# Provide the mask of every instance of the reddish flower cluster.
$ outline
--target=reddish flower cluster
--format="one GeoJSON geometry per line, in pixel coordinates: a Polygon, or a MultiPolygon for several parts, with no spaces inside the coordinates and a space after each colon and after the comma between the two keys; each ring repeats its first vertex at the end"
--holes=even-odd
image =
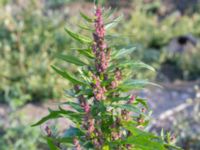
{"type": "Polygon", "coordinates": [[[122,135],[121,132],[114,131],[110,134],[112,135],[112,139],[115,140],[116,140],[120,139],[122,135]]]}
{"type": "Polygon", "coordinates": [[[115,74],[114,79],[111,83],[111,89],[115,89],[118,85],[119,82],[122,78],[122,74],[120,70],[119,69],[118,67],[115,71],[115,74]]]}
{"type": "Polygon", "coordinates": [[[45,129],[45,131],[48,137],[51,137],[52,135],[51,128],[50,130],[49,126],[46,126],[45,129]]]}
{"type": "Polygon", "coordinates": [[[97,129],[95,129],[95,136],[99,138],[94,139],[93,141],[95,148],[95,149],[100,150],[102,149],[103,143],[104,143],[103,138],[102,132],[97,129]]]}
{"type": "Polygon", "coordinates": [[[95,119],[93,119],[90,113],[86,113],[84,118],[82,126],[83,126],[83,127],[87,132],[87,138],[90,138],[92,133],[94,132],[95,128],[94,124],[95,126],[95,119]]]}
{"type": "MultiPolygon", "coordinates": [[[[122,116],[124,120],[130,120],[131,119],[130,116],[130,112],[126,110],[122,110],[121,113],[122,116]]],[[[135,97],[133,94],[128,101],[127,104],[132,104],[134,102],[135,98],[135,97]]]]}
{"type": "Polygon", "coordinates": [[[88,122],[89,122],[88,133],[90,134],[95,130],[94,123],[95,125],[95,120],[93,119],[89,119],[88,122]]]}
{"type": "Polygon", "coordinates": [[[99,77],[97,77],[94,75],[93,74],[93,79],[94,83],[93,86],[93,90],[94,96],[97,101],[104,100],[105,98],[105,94],[106,90],[105,87],[103,87],[101,86],[99,77]]]}
{"type": "Polygon", "coordinates": [[[83,107],[84,109],[84,111],[85,113],[89,113],[90,111],[90,105],[87,103],[85,103],[83,107]]]}
{"type": "MultiPolygon", "coordinates": [[[[87,115],[90,111],[90,106],[83,95],[79,95],[78,98],[79,102],[81,106],[84,110],[87,115]]],[[[77,93],[80,92],[80,87],[79,86],[75,86],[74,88],[77,93]]]]}
{"type": "Polygon", "coordinates": [[[103,73],[108,68],[110,57],[110,52],[108,48],[107,47],[106,43],[104,41],[105,32],[103,20],[102,15],[102,11],[100,7],[99,6],[96,10],[95,17],[96,15],[95,24],[95,33],[93,33],[94,40],[93,47],[92,46],[94,55],[96,56],[95,65],[98,72],[99,73],[103,73]]]}
{"type": "MultiPolygon", "coordinates": [[[[90,110],[90,106],[88,102],[86,100],[83,95],[79,95],[78,99],[81,106],[84,110],[85,114],[83,123],[82,124],[83,128],[87,130],[87,135],[89,138],[91,134],[94,130],[94,126],[95,120],[91,118],[90,110]]],[[[79,86],[75,86],[74,88],[77,93],[80,91],[80,87],[79,86]]]]}
{"type": "Polygon", "coordinates": [[[113,124],[111,125],[112,133],[111,131],[112,140],[117,140],[121,138],[122,137],[122,133],[120,131],[119,133],[119,129],[118,131],[121,121],[122,120],[118,117],[117,117],[113,124]]]}
{"type": "Polygon", "coordinates": [[[73,142],[75,147],[75,150],[82,150],[78,140],[77,138],[74,138],[73,142]]]}
{"type": "Polygon", "coordinates": [[[99,6],[96,10],[95,17],[96,15],[95,26],[96,33],[98,37],[99,38],[104,38],[105,34],[104,24],[102,14],[102,10],[99,6]]]}

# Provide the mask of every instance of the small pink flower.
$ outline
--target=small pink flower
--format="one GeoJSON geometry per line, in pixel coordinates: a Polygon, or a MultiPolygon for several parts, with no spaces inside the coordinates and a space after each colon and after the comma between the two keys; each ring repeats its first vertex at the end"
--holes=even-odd
{"type": "Polygon", "coordinates": [[[93,33],[93,37],[95,42],[95,44],[93,44],[92,48],[96,58],[95,63],[96,69],[98,72],[99,73],[103,73],[108,67],[109,62],[110,58],[110,53],[108,53],[106,49],[107,49],[107,45],[104,41],[105,32],[103,20],[102,13],[102,11],[100,7],[99,6],[96,10],[95,17],[96,15],[95,24],[95,33],[93,33]]]}
{"type": "Polygon", "coordinates": [[[135,96],[133,94],[127,103],[130,104],[132,104],[135,100],[135,96]]]}
{"type": "Polygon", "coordinates": [[[96,18],[95,23],[96,33],[99,38],[103,38],[105,34],[104,23],[103,22],[102,11],[100,7],[99,6],[96,10],[96,15],[95,13],[96,18]]]}
{"type": "Polygon", "coordinates": [[[75,150],[82,150],[78,140],[77,138],[74,138],[73,141],[75,148],[75,150]]]}
{"type": "Polygon", "coordinates": [[[93,53],[96,54],[97,52],[97,44],[94,42],[92,46],[93,53]]]}
{"type": "Polygon", "coordinates": [[[84,106],[84,111],[87,113],[91,112],[90,111],[90,107],[88,103],[85,103],[84,106]]]}
{"type": "Polygon", "coordinates": [[[101,146],[100,141],[99,143],[97,139],[94,139],[94,142],[93,142],[96,149],[101,149],[101,146]]]}
{"type": "Polygon", "coordinates": [[[51,137],[52,133],[51,128],[50,130],[49,126],[46,126],[45,129],[46,133],[48,137],[51,137]]]}
{"type": "Polygon", "coordinates": [[[118,85],[117,81],[115,80],[111,82],[111,89],[115,89],[118,85]]]}
{"type": "Polygon", "coordinates": [[[103,88],[100,84],[100,80],[98,76],[97,78],[94,74],[93,76],[94,83],[93,87],[93,91],[94,97],[97,99],[95,100],[101,101],[99,100],[104,100],[105,98],[105,94],[106,90],[104,86],[103,88]]]}
{"type": "Polygon", "coordinates": [[[121,80],[122,79],[122,75],[121,71],[117,68],[115,71],[115,76],[117,80],[121,80]]]}
{"type": "Polygon", "coordinates": [[[94,123],[95,125],[95,120],[93,119],[91,119],[88,121],[89,123],[88,133],[90,134],[95,130],[94,123]]]}

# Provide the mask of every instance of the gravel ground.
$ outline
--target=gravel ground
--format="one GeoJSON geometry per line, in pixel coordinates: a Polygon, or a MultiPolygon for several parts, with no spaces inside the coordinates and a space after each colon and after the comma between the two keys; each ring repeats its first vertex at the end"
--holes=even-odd
{"type": "Polygon", "coordinates": [[[162,84],[160,85],[164,88],[156,88],[151,87],[147,89],[141,90],[143,91],[133,92],[137,95],[148,100],[149,104],[153,111],[153,117],[159,117],[162,113],[166,111],[174,108],[184,103],[189,99],[194,99],[196,94],[194,87],[197,85],[200,85],[200,82],[198,81],[194,82],[179,82],[171,84],[171,83],[166,84],[162,84]]]}

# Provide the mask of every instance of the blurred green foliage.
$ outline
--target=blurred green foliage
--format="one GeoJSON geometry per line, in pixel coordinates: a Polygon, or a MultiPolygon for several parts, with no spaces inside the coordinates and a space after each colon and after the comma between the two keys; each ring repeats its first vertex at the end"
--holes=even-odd
{"type": "MultiPolygon", "coordinates": [[[[182,16],[177,12],[175,12],[165,17],[164,19],[159,17],[160,16],[154,13],[149,13],[150,7],[146,7],[146,5],[140,5],[131,13],[130,20],[128,21],[119,28],[117,30],[123,31],[123,37],[129,37],[127,43],[132,43],[134,42],[138,44],[138,53],[135,57],[143,60],[143,61],[152,65],[158,70],[162,69],[162,64],[169,60],[175,63],[171,65],[177,65],[177,69],[181,70],[183,75],[183,79],[197,79],[199,75],[200,68],[199,67],[200,60],[198,57],[200,53],[198,43],[196,47],[192,49],[186,48],[184,52],[181,53],[177,52],[172,53],[168,47],[171,41],[175,38],[180,36],[191,35],[198,39],[200,36],[200,30],[198,26],[200,25],[200,16],[198,13],[194,13],[191,17],[186,15],[182,16]]],[[[155,78],[155,74],[147,75],[148,76],[155,78]]]]}
{"type": "Polygon", "coordinates": [[[60,96],[59,91],[62,91],[62,87],[56,86],[59,81],[58,81],[53,72],[50,68],[50,65],[54,62],[53,55],[58,52],[66,50],[70,41],[65,35],[64,31],[65,19],[64,20],[65,14],[64,13],[59,17],[53,14],[49,15],[43,13],[49,13],[39,7],[38,3],[33,3],[33,1],[25,7],[21,8],[14,4],[7,5],[7,7],[2,7],[0,11],[4,12],[0,18],[0,71],[1,69],[0,78],[1,81],[0,90],[1,97],[0,102],[5,101],[9,103],[14,107],[19,106],[30,100],[38,101],[46,99],[57,98],[60,96]]]}
{"type": "Polygon", "coordinates": [[[23,113],[24,114],[16,112],[11,114],[10,115],[7,119],[3,120],[4,121],[6,121],[6,125],[5,122],[3,125],[1,122],[2,120],[0,120],[0,134],[1,134],[0,139],[0,145],[1,150],[42,150],[47,149],[47,147],[45,143],[44,144],[45,140],[41,138],[41,129],[31,128],[27,122],[30,122],[31,119],[26,117],[28,116],[27,115],[23,113]]]}
{"type": "Polygon", "coordinates": [[[1,150],[38,150],[43,150],[48,147],[42,142],[40,130],[38,129],[27,128],[27,126],[19,125],[19,124],[14,127],[7,128],[5,132],[0,138],[1,150]]]}

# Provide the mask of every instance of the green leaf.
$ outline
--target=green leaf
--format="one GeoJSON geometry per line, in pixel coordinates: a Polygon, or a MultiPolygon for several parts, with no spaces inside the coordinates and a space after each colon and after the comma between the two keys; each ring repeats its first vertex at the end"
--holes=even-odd
{"type": "Polygon", "coordinates": [[[49,146],[50,147],[51,145],[52,148],[56,148],[58,149],[51,149],[54,150],[61,150],[59,149],[56,147],[55,146],[53,142],[60,143],[69,143],[69,144],[73,143],[73,138],[75,137],[56,137],[58,138],[45,137],[45,139],[46,139],[49,146]]]}
{"type": "Polygon", "coordinates": [[[174,150],[183,150],[183,149],[174,145],[172,145],[165,143],[164,145],[167,149],[174,150]]]}
{"type": "Polygon", "coordinates": [[[80,105],[80,104],[73,102],[64,102],[60,104],[63,105],[69,105],[70,106],[74,109],[79,112],[83,112],[83,109],[80,105]]]}
{"type": "Polygon", "coordinates": [[[65,93],[67,97],[71,97],[76,98],[76,94],[74,90],[72,89],[68,89],[70,90],[64,90],[65,93]]]}
{"type": "Polygon", "coordinates": [[[90,31],[94,31],[95,30],[91,27],[86,26],[79,24],[77,25],[82,29],[90,31]]]}
{"type": "Polygon", "coordinates": [[[109,145],[104,145],[102,149],[103,150],[110,150],[109,145]]]}
{"type": "Polygon", "coordinates": [[[84,66],[87,64],[85,63],[84,62],[80,60],[76,57],[69,55],[57,55],[58,58],[70,63],[74,64],[78,66],[84,66]]]}
{"type": "Polygon", "coordinates": [[[44,117],[36,123],[30,126],[37,126],[51,119],[54,119],[62,117],[61,116],[61,114],[59,112],[53,111],[51,112],[50,113],[50,114],[44,117]]]}
{"type": "Polygon", "coordinates": [[[117,9],[114,9],[110,7],[109,8],[104,10],[103,17],[106,19],[112,16],[113,16],[113,13],[114,15],[117,11],[117,9]]]}
{"type": "Polygon", "coordinates": [[[98,6],[99,2],[98,0],[94,0],[95,7],[96,6],[98,6]]]}
{"type": "Polygon", "coordinates": [[[109,29],[116,26],[122,19],[123,18],[123,14],[120,15],[120,16],[115,19],[111,22],[105,25],[105,29],[109,29]]]}
{"type": "Polygon", "coordinates": [[[85,134],[78,128],[77,128],[70,126],[71,127],[67,129],[64,133],[63,137],[68,138],[73,137],[82,136],[85,134]]]}
{"type": "Polygon", "coordinates": [[[142,62],[137,61],[139,62],[133,62],[127,61],[123,63],[120,63],[119,66],[121,68],[130,67],[134,69],[139,68],[145,68],[155,72],[155,69],[149,65],[142,62]]]}
{"type": "Polygon", "coordinates": [[[90,49],[78,49],[78,52],[82,55],[87,57],[91,59],[94,59],[94,55],[92,54],[90,49]]]}
{"type": "Polygon", "coordinates": [[[73,143],[73,138],[71,137],[63,137],[61,138],[54,139],[58,142],[61,143],[73,143]]]}
{"type": "Polygon", "coordinates": [[[138,113],[141,113],[140,109],[135,106],[134,106],[130,104],[115,104],[111,105],[112,107],[117,108],[118,108],[130,111],[138,113]]]}
{"type": "Polygon", "coordinates": [[[131,121],[129,122],[123,122],[123,124],[124,128],[131,132],[132,134],[133,135],[129,137],[121,143],[128,144],[130,144],[134,146],[136,148],[141,148],[143,150],[154,150],[156,149],[161,150],[165,150],[164,143],[164,141],[163,141],[158,137],[151,133],[146,132],[139,129],[135,127],[131,121]]]}
{"type": "Polygon", "coordinates": [[[92,40],[89,38],[82,35],[77,34],[71,31],[66,28],[65,27],[65,31],[73,38],[78,41],[82,43],[92,43],[92,40]]]}
{"type": "Polygon", "coordinates": [[[80,12],[81,17],[88,22],[93,23],[94,21],[94,19],[86,15],[82,12],[80,12]]]}
{"type": "Polygon", "coordinates": [[[135,126],[132,121],[127,121],[129,122],[123,121],[125,122],[122,122],[124,128],[128,130],[133,134],[136,136],[141,135],[145,135],[150,138],[158,138],[158,137],[151,133],[146,132],[135,127],[135,126]]]}
{"type": "Polygon", "coordinates": [[[58,147],[55,146],[53,141],[54,141],[52,138],[46,137],[47,143],[50,149],[51,150],[59,150],[58,147]]]}
{"type": "Polygon", "coordinates": [[[113,102],[126,101],[130,99],[130,96],[127,96],[123,97],[117,97],[111,98],[112,103],[113,102]]]}
{"type": "Polygon", "coordinates": [[[143,88],[147,85],[153,85],[158,87],[162,87],[161,86],[154,83],[150,82],[146,80],[136,80],[130,79],[132,80],[128,80],[124,82],[124,83],[119,86],[119,89],[127,91],[127,90],[138,89],[143,88]]]}
{"type": "Polygon", "coordinates": [[[80,112],[76,112],[65,110],[61,107],[59,105],[59,108],[60,112],[64,114],[65,116],[78,125],[79,125],[79,123],[81,122],[82,116],[83,118],[84,113],[80,112]]]}
{"type": "Polygon", "coordinates": [[[37,126],[44,123],[45,122],[52,119],[55,119],[66,116],[73,121],[76,122],[81,119],[81,116],[82,114],[76,112],[65,110],[60,107],[59,106],[59,110],[51,110],[50,108],[49,113],[48,115],[44,117],[36,123],[31,126],[37,126]]]}
{"type": "Polygon", "coordinates": [[[59,69],[55,68],[57,67],[52,66],[53,69],[64,78],[67,79],[73,83],[74,84],[85,85],[87,84],[83,82],[78,80],[73,77],[68,73],[59,69]]]}
{"type": "Polygon", "coordinates": [[[126,55],[131,53],[136,50],[136,47],[131,47],[133,48],[126,49],[124,48],[115,53],[112,57],[112,59],[118,59],[124,57],[126,55]]]}
{"type": "Polygon", "coordinates": [[[127,138],[126,142],[123,143],[128,144],[130,144],[134,146],[134,148],[138,148],[142,150],[166,150],[163,143],[162,144],[158,138],[149,138],[148,135],[140,135],[138,136],[132,136],[127,138]]]}
{"type": "Polygon", "coordinates": [[[134,102],[142,104],[147,110],[148,108],[148,106],[147,101],[141,98],[136,98],[136,101],[134,102]]]}
{"type": "Polygon", "coordinates": [[[91,79],[89,77],[88,72],[84,72],[87,70],[84,71],[84,68],[80,69],[78,69],[78,72],[81,78],[85,80],[84,81],[88,83],[89,85],[91,83],[91,79]]]}

